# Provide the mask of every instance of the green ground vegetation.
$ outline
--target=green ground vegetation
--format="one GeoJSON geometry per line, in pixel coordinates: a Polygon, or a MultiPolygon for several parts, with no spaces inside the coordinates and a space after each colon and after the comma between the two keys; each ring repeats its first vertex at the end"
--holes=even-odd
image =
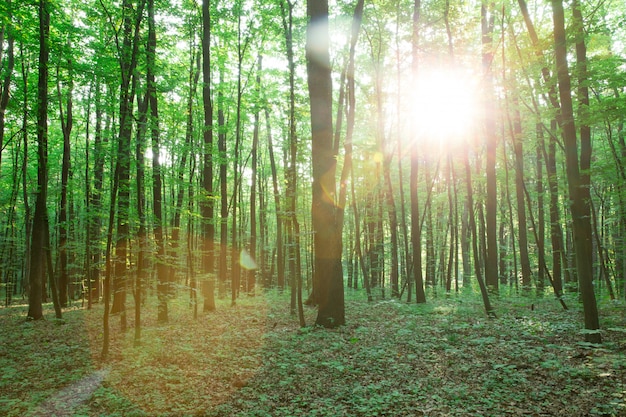
{"type": "MultiPolygon", "coordinates": [[[[455,416],[626,416],[626,310],[624,302],[601,302],[604,344],[596,346],[582,342],[580,308],[575,298],[567,299],[571,309],[564,312],[553,298],[496,298],[499,319],[485,319],[480,299],[473,294],[437,298],[425,305],[412,305],[388,299],[367,303],[361,293],[348,293],[346,309],[347,325],[334,330],[311,327],[300,328],[288,308],[288,296],[272,292],[243,299],[234,307],[218,300],[218,311],[193,318],[188,301],[172,301],[170,323],[156,323],[156,300],[150,298],[145,306],[141,345],[135,347],[132,329],[122,335],[114,315],[112,322],[111,354],[105,364],[99,358],[102,336],[102,306],[89,310],[76,307],[65,312],[63,321],[56,321],[49,304],[45,321],[26,321],[26,305],[0,309],[0,415],[10,416],[455,416]]],[[[308,323],[314,323],[315,309],[306,311],[308,323]]]]}

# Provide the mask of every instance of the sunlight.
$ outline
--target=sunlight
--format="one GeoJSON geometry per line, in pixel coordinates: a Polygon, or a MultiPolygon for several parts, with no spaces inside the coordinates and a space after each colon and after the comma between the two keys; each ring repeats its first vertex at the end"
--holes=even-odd
{"type": "Polygon", "coordinates": [[[441,149],[448,149],[461,145],[463,141],[471,133],[478,115],[479,104],[477,92],[477,80],[469,73],[453,69],[425,69],[421,71],[408,101],[410,106],[409,113],[416,126],[416,139],[425,144],[439,145],[441,149]]]}

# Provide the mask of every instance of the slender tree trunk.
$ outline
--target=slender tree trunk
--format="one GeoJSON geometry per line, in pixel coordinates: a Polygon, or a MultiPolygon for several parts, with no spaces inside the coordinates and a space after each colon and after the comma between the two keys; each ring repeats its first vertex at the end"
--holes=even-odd
{"type": "Polygon", "coordinates": [[[171,291],[168,275],[165,248],[164,218],[163,214],[162,177],[160,159],[160,139],[158,105],[155,76],[156,38],[154,0],[148,0],[148,29],[147,58],[147,97],[150,114],[149,122],[151,128],[152,148],[152,180],[154,224],[154,232],[157,254],[156,258],[157,274],[158,322],[164,323],[168,321],[168,297],[171,291]]]}
{"type": "MultiPolygon", "coordinates": [[[[14,29],[12,25],[12,18],[13,20],[12,9],[13,5],[11,0],[7,0],[6,7],[8,10],[7,23],[2,25],[1,30],[7,34],[7,52],[6,62],[2,59],[0,59],[0,66],[4,71],[4,76],[2,80],[0,80],[0,169],[2,152],[1,151],[4,147],[5,121],[5,113],[9,103],[11,83],[14,67],[14,29]]],[[[4,42],[0,42],[0,50],[4,50],[4,42]]]]}
{"type": "MultiPolygon", "coordinates": [[[[256,283],[257,259],[257,183],[258,157],[259,132],[260,118],[260,108],[256,109],[254,116],[253,140],[251,154],[251,170],[250,205],[250,227],[249,254],[252,262],[244,266],[248,275],[248,294],[254,295],[256,283]]],[[[257,95],[260,96],[261,83],[260,76],[262,68],[262,57],[260,54],[258,57],[256,83],[257,95]]]]}
{"type": "Polygon", "coordinates": [[[486,169],[487,194],[486,201],[486,235],[487,239],[486,246],[486,285],[491,290],[498,292],[498,262],[497,239],[497,193],[496,160],[497,141],[496,132],[492,66],[494,54],[493,49],[493,37],[494,20],[493,5],[487,5],[484,0],[481,6],[482,53],[483,78],[485,83],[484,102],[486,107],[484,111],[484,125],[486,137],[486,146],[487,150],[486,169]]]}
{"type": "Polygon", "coordinates": [[[528,248],[527,221],[524,194],[524,154],[523,154],[521,117],[519,112],[517,99],[513,98],[514,112],[512,131],[513,148],[515,157],[515,181],[516,199],[517,205],[516,210],[517,214],[518,236],[520,260],[522,275],[522,286],[524,291],[529,291],[531,284],[531,272],[528,248]]]}
{"type": "Polygon", "coordinates": [[[543,160],[544,138],[542,125],[537,124],[536,129],[537,138],[536,157],[536,181],[537,203],[537,229],[538,239],[541,244],[541,249],[538,254],[538,259],[539,269],[537,275],[537,295],[543,295],[545,284],[545,272],[542,266],[546,264],[544,247],[545,241],[545,219],[544,196],[543,169],[543,160]]]}
{"type": "Polygon", "coordinates": [[[283,233],[283,215],[281,210],[280,195],[280,191],[278,187],[278,181],[277,170],[273,147],[273,140],[270,126],[269,107],[265,107],[265,114],[268,136],[268,149],[270,160],[272,180],[272,185],[276,217],[276,242],[275,246],[276,250],[277,278],[277,283],[279,290],[283,291],[285,283],[285,267],[284,256],[283,233]]]}
{"type": "Polygon", "coordinates": [[[69,282],[68,269],[68,256],[67,252],[68,236],[68,185],[70,173],[70,141],[73,124],[73,107],[72,103],[73,85],[73,75],[71,70],[72,62],[71,57],[68,60],[68,78],[69,80],[66,103],[66,113],[64,111],[59,66],[57,66],[57,92],[59,103],[59,110],[63,140],[63,150],[61,176],[61,191],[59,213],[58,268],[58,279],[59,301],[62,307],[67,307],[68,301],[68,286],[69,282]]]}
{"type": "MultiPolygon", "coordinates": [[[[227,178],[228,159],[226,141],[226,127],[224,107],[224,96],[221,88],[217,91],[218,121],[218,142],[219,164],[220,202],[220,240],[219,263],[219,280],[218,297],[223,298],[226,294],[226,285],[228,274],[228,268],[227,264],[228,256],[228,209],[227,178]]],[[[224,68],[220,67],[220,88],[222,84],[224,68]]]]}
{"type": "MultiPolygon", "coordinates": [[[[185,184],[184,177],[184,173],[187,168],[187,158],[193,146],[194,126],[194,102],[201,69],[200,70],[201,61],[196,52],[197,46],[195,43],[196,35],[195,30],[191,31],[190,38],[189,89],[187,98],[185,140],[178,170],[178,189],[176,199],[176,203],[172,232],[172,251],[174,252],[180,247],[180,241],[181,219],[182,215],[185,190],[192,194],[193,184],[191,180],[192,173],[190,171],[190,177],[189,182],[185,184]]],[[[188,224],[186,249],[187,261],[187,268],[186,273],[189,278],[190,288],[190,301],[193,307],[194,319],[197,318],[198,303],[197,296],[197,282],[192,259],[193,258],[191,232],[192,222],[190,220],[188,224]]],[[[189,199],[189,213],[193,212],[191,209],[193,204],[190,194],[189,199]]],[[[191,157],[192,164],[196,159],[191,157]]],[[[172,276],[176,273],[172,272],[172,276]]]]}
{"type": "Polygon", "coordinates": [[[202,61],[203,83],[202,91],[204,114],[203,139],[203,150],[202,185],[204,197],[201,201],[201,210],[203,242],[202,246],[203,254],[203,272],[208,274],[203,289],[205,299],[203,311],[215,311],[214,292],[214,243],[215,235],[214,214],[213,181],[213,110],[211,98],[210,47],[211,43],[210,0],[202,0],[202,25],[203,29],[202,40],[202,61]]]}
{"type": "MultiPolygon", "coordinates": [[[[412,262],[413,281],[415,284],[416,293],[415,295],[417,303],[426,303],[424,288],[422,266],[421,231],[421,225],[418,194],[418,181],[419,159],[416,137],[412,137],[413,141],[411,152],[410,179],[411,226],[412,262]]],[[[418,69],[418,54],[419,32],[421,5],[421,0],[414,0],[412,28],[412,63],[413,77],[417,77],[418,69]]]]}
{"type": "Polygon", "coordinates": [[[145,161],[147,118],[148,94],[142,99],[138,97],[138,117],[136,137],[136,206],[139,225],[137,236],[138,248],[136,266],[134,295],[135,307],[134,340],[135,346],[139,346],[141,338],[141,308],[143,295],[145,291],[144,286],[148,276],[148,244],[146,210],[145,169],[145,161]]]}
{"type": "Polygon", "coordinates": [[[466,187],[468,202],[469,229],[472,235],[471,241],[474,260],[474,267],[476,278],[480,288],[485,311],[488,317],[495,318],[495,311],[490,303],[488,290],[482,275],[479,257],[478,240],[478,236],[474,212],[472,179],[468,153],[464,153],[464,160],[466,179],[466,187]]]}

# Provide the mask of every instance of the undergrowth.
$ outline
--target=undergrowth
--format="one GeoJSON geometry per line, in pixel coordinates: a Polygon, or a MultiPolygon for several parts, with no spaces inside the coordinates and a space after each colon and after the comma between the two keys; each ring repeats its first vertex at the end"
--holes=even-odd
{"type": "MultiPolygon", "coordinates": [[[[378,416],[626,416],[626,323],[624,302],[601,302],[604,344],[596,347],[583,342],[580,307],[574,298],[567,300],[570,310],[564,312],[554,299],[509,297],[496,300],[499,319],[487,319],[477,295],[457,295],[431,300],[423,306],[386,299],[367,304],[362,293],[347,292],[346,310],[347,325],[334,330],[311,327],[299,328],[296,319],[289,314],[288,295],[271,292],[253,297],[244,297],[232,308],[227,300],[218,300],[217,311],[200,315],[195,321],[187,300],[171,300],[169,324],[156,323],[156,301],[151,298],[143,310],[141,345],[135,347],[129,306],[130,330],[121,334],[115,315],[111,323],[111,351],[107,362],[99,360],[102,341],[102,308],[66,310],[62,321],[55,321],[49,305],[45,321],[26,321],[26,305],[0,309],[0,416],[18,416],[378,416]]],[[[306,309],[307,323],[314,323],[315,309],[306,309]]]]}

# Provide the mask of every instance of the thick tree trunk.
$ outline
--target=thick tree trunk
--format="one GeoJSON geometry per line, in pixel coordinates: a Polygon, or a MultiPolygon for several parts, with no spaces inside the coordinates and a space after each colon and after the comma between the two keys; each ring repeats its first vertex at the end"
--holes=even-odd
{"type": "Polygon", "coordinates": [[[328,17],[328,0],[308,0],[307,5],[307,13],[309,20],[306,51],[307,63],[307,78],[311,112],[313,184],[312,195],[312,217],[314,236],[314,280],[316,284],[316,300],[319,306],[316,324],[326,327],[336,327],[345,324],[343,277],[341,258],[342,254],[342,227],[340,210],[335,204],[336,181],[335,177],[336,161],[333,150],[332,131],[332,83],[330,71],[328,17]]]}
{"type": "Polygon", "coordinates": [[[112,287],[113,295],[112,314],[120,314],[120,324],[123,332],[127,327],[127,319],[125,306],[127,281],[127,262],[130,234],[130,162],[131,156],[130,145],[134,115],[133,106],[135,95],[135,80],[134,73],[136,68],[139,43],[139,31],[145,4],[145,0],[141,0],[136,10],[133,9],[131,0],[125,0],[123,4],[123,44],[120,51],[121,86],[120,91],[120,119],[116,165],[116,174],[118,183],[117,214],[117,232],[115,248],[115,258],[112,287]]]}
{"type": "MultiPolygon", "coordinates": [[[[580,161],[578,154],[578,142],[571,95],[571,84],[567,60],[565,21],[562,0],[552,0],[555,54],[561,111],[565,153],[567,178],[574,237],[574,247],[576,259],[576,268],[581,295],[583,303],[585,327],[587,331],[585,338],[590,343],[601,343],[601,336],[599,332],[599,319],[593,284],[592,245],[591,217],[589,195],[589,163],[591,155],[590,136],[583,131],[581,137],[581,150],[580,161]]],[[[586,61],[585,55],[581,56],[577,46],[578,61],[586,61]]],[[[577,28],[577,35],[582,36],[582,26],[577,28]]]]}
{"type": "Polygon", "coordinates": [[[47,220],[47,192],[48,172],[47,168],[48,150],[47,112],[48,96],[48,74],[50,18],[48,0],[39,0],[38,12],[39,16],[39,41],[40,49],[39,53],[37,122],[38,166],[37,175],[38,183],[33,223],[29,277],[29,307],[27,317],[34,320],[43,319],[43,309],[42,305],[43,291],[46,274],[46,254],[45,249],[47,220]]]}

